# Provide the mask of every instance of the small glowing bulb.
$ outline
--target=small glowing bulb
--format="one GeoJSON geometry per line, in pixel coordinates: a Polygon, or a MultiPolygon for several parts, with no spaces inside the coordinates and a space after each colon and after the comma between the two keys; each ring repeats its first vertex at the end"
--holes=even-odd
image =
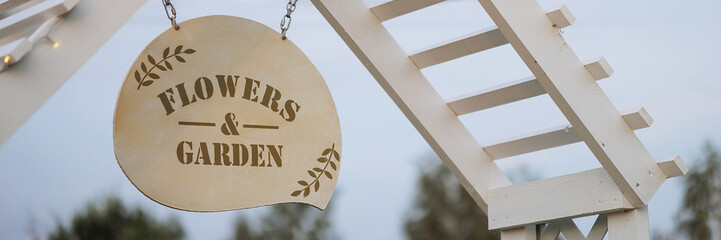
{"type": "Polygon", "coordinates": [[[10,55],[6,55],[3,60],[4,63],[6,64],[10,62],[11,61],[11,57],[10,55]]]}
{"type": "Polygon", "coordinates": [[[45,36],[48,41],[50,42],[52,47],[54,48],[58,48],[60,44],[52,39],[48,36],[45,36]]]}

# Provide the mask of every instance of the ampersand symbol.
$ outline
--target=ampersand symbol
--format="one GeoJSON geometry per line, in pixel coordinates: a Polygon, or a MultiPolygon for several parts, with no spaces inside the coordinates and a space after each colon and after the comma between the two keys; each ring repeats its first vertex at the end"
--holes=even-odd
{"type": "Polygon", "coordinates": [[[235,121],[235,114],[231,113],[227,113],[225,116],[225,122],[221,127],[221,132],[226,135],[239,135],[237,128],[239,125],[238,121],[235,121]]]}

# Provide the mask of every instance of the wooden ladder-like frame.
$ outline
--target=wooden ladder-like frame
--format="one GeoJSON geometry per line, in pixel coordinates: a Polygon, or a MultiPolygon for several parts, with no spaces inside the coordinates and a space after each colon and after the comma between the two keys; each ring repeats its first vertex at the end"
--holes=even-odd
{"type": "Polygon", "coordinates": [[[653,121],[643,108],[623,114],[619,113],[595,81],[611,76],[613,71],[603,57],[583,64],[562,37],[558,29],[572,24],[576,20],[565,6],[547,13],[533,0],[478,0],[497,26],[411,54],[406,54],[385,28],[381,22],[442,2],[442,0],[395,0],[370,8],[361,0],[311,0],[317,8],[458,179],[489,218],[489,229],[502,229],[502,239],[555,239],[560,232],[570,239],[585,239],[571,219],[576,217],[601,214],[587,239],[601,239],[608,233],[610,239],[649,239],[647,204],[666,178],[683,176],[688,169],[678,155],[655,161],[632,130],[650,126],[653,121]],[[446,101],[435,90],[419,69],[510,43],[535,76],[446,101]],[[479,144],[457,116],[489,108],[547,93],[571,124],[485,146],[479,144]],[[515,185],[514,186],[493,161],[506,157],[564,145],[584,141],[603,167],[587,171],[515,185]],[[537,229],[546,229],[537,235],[537,229]]]}

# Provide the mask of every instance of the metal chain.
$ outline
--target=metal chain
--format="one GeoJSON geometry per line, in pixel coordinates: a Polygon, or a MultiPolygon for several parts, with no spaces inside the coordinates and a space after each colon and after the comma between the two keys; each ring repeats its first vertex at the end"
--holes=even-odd
{"type": "Polygon", "coordinates": [[[164,8],[166,15],[171,22],[171,23],[175,30],[177,30],[180,28],[176,21],[176,11],[173,5],[170,0],[161,0],[163,3],[164,8]],[[168,8],[170,8],[170,12],[169,13],[168,8]],[[172,12],[172,16],[170,15],[172,12]]]}
{"type": "Polygon", "coordinates": [[[296,7],[296,4],[297,0],[289,0],[289,1],[286,6],[287,13],[285,14],[280,23],[282,37],[280,37],[284,40],[287,38],[286,33],[290,27],[291,21],[292,21],[291,14],[295,11],[296,7]],[[286,24],[287,21],[287,26],[286,24]]]}

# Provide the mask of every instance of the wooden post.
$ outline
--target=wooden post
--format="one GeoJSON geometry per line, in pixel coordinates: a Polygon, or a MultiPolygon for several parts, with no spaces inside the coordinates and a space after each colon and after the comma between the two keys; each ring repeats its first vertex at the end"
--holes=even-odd
{"type": "Polygon", "coordinates": [[[608,214],[608,240],[624,240],[628,239],[639,240],[648,240],[650,232],[649,227],[648,211],[647,207],[643,207],[634,209],[618,212],[608,214]]]}
{"type": "Polygon", "coordinates": [[[501,240],[536,240],[537,238],[536,227],[535,225],[530,225],[524,227],[506,230],[502,230],[501,233],[501,240]]]}

